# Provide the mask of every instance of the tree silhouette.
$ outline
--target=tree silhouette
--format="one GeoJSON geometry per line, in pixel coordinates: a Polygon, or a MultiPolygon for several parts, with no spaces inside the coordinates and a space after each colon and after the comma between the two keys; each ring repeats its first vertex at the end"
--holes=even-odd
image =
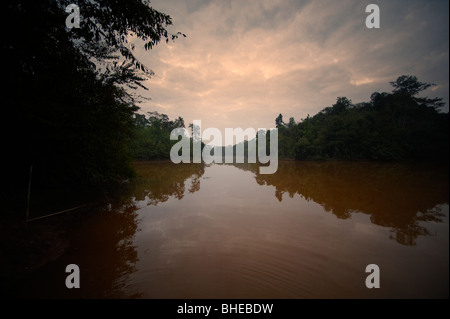
{"type": "Polygon", "coordinates": [[[278,114],[280,115],[275,119],[276,128],[279,128],[285,125],[285,123],[284,123],[282,114],[278,114]]]}
{"type": "Polygon", "coordinates": [[[421,91],[425,90],[431,86],[433,86],[436,84],[429,83],[425,83],[418,81],[417,76],[403,75],[399,77],[398,77],[396,81],[391,81],[390,83],[394,88],[393,92],[396,93],[405,93],[410,95],[413,96],[417,95],[421,91]]]}
{"type": "Polygon", "coordinates": [[[429,107],[438,108],[443,107],[445,104],[442,98],[432,98],[434,99],[416,97],[416,95],[423,91],[432,86],[437,86],[433,83],[425,83],[418,81],[417,77],[408,75],[403,75],[398,77],[396,81],[390,83],[394,88],[393,93],[404,94],[409,96],[415,101],[419,104],[429,107]]]}
{"type": "Polygon", "coordinates": [[[179,34],[170,34],[165,28],[172,23],[170,17],[151,8],[146,1],[128,1],[82,0],[77,2],[81,14],[80,28],[68,29],[65,24],[67,16],[65,8],[72,1],[2,1],[2,11],[12,23],[1,44],[7,62],[4,68],[6,78],[2,112],[2,142],[8,169],[5,175],[4,183],[9,186],[1,193],[1,199],[12,204],[6,209],[24,211],[20,203],[25,203],[24,186],[28,184],[30,166],[33,166],[32,194],[45,189],[68,189],[108,188],[133,175],[129,145],[134,133],[134,115],[137,110],[137,98],[130,89],[143,87],[142,83],[152,72],[134,56],[135,45],[129,41],[133,37],[144,41],[143,48],[149,50],[163,39],[175,39],[179,34]]]}
{"type": "Polygon", "coordinates": [[[390,83],[395,87],[392,93],[384,93],[375,92],[370,97],[370,102],[365,102],[354,104],[346,97],[338,97],[336,103],[313,116],[296,123],[290,121],[289,125],[284,125],[281,114],[275,119],[279,132],[279,157],[284,157],[305,160],[324,160],[329,159],[352,160],[434,160],[445,161],[448,157],[448,145],[449,141],[448,128],[448,114],[440,113],[437,109],[443,105],[441,98],[432,98],[421,97],[417,95],[434,84],[419,82],[416,77],[403,75],[394,82],[390,83]]]}

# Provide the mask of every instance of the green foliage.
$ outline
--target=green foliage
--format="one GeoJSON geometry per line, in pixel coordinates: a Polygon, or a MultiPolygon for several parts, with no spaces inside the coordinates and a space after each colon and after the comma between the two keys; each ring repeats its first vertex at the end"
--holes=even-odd
{"type": "Polygon", "coordinates": [[[142,82],[153,73],[134,57],[134,46],[127,42],[131,33],[145,42],[144,47],[147,51],[163,39],[174,39],[180,34],[170,35],[165,27],[171,24],[170,17],[151,8],[148,3],[137,0],[128,1],[82,0],[75,3],[80,7],[81,19],[80,28],[68,29],[65,24],[66,16],[65,7],[73,1],[56,0],[46,1],[2,1],[2,11],[11,23],[3,38],[2,51],[6,62],[4,68],[4,93],[2,97],[2,144],[7,170],[4,181],[9,188],[1,193],[1,199],[24,201],[29,169],[33,165],[32,190],[48,188],[87,189],[103,189],[110,188],[133,175],[132,156],[129,147],[135,132],[136,97],[126,88],[143,87],[142,82]]]}
{"type": "MultiPolygon", "coordinates": [[[[308,117],[295,125],[294,119],[290,120],[289,125],[279,125],[279,157],[307,160],[326,159],[355,160],[448,160],[448,146],[449,142],[448,127],[448,114],[441,113],[436,110],[443,105],[440,98],[431,99],[415,97],[419,93],[433,84],[419,82],[416,77],[408,76],[401,76],[394,82],[390,82],[394,87],[393,93],[380,93],[376,92],[371,95],[371,102],[366,102],[355,105],[348,98],[338,96],[336,104],[324,109],[313,117],[308,117]]],[[[276,120],[276,124],[280,123],[281,113],[276,120]]]]}
{"type": "Polygon", "coordinates": [[[134,120],[134,137],[130,142],[130,148],[133,158],[141,160],[164,159],[170,158],[170,151],[172,147],[177,141],[170,140],[170,134],[173,129],[178,128],[184,128],[185,126],[183,118],[179,117],[172,122],[167,115],[156,112],[149,112],[147,117],[142,114],[136,114],[134,120]]]}

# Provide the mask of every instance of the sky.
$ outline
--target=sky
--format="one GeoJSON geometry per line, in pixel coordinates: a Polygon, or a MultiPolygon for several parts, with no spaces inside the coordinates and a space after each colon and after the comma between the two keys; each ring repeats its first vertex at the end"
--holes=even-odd
{"type": "Polygon", "coordinates": [[[393,87],[388,83],[405,74],[417,76],[419,81],[437,84],[424,92],[423,96],[444,98],[446,105],[442,110],[448,113],[449,91],[449,0],[370,1],[352,0],[331,1],[327,0],[152,0],[152,7],[171,16],[173,23],[168,30],[173,33],[179,31],[187,35],[168,43],[162,42],[148,52],[138,47],[134,50],[138,58],[156,74],[144,84],[150,89],[142,94],[152,99],[140,103],[142,113],[156,111],[167,114],[172,120],[181,115],[187,124],[201,119],[203,129],[214,126],[223,132],[225,128],[274,128],[276,116],[281,113],[285,122],[292,116],[297,122],[320,111],[336,102],[337,97],[345,96],[355,103],[369,101],[372,92],[391,92],[393,87]],[[376,3],[380,10],[380,29],[366,27],[366,5],[376,3]]]}

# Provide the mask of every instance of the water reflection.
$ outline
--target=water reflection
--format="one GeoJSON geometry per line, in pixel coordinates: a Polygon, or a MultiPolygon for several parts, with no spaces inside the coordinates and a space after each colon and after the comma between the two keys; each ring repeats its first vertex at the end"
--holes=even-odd
{"type": "Polygon", "coordinates": [[[176,165],[171,162],[164,161],[162,162],[136,162],[136,168],[139,173],[138,179],[133,183],[129,193],[134,201],[143,201],[150,205],[156,205],[167,201],[172,196],[180,200],[184,197],[185,192],[193,193],[200,190],[200,180],[205,171],[205,164],[176,165]]]}
{"type": "Polygon", "coordinates": [[[33,269],[27,272],[11,272],[12,277],[5,273],[0,292],[14,298],[133,298],[142,297],[141,293],[127,293],[126,288],[130,275],[136,272],[136,263],[140,260],[134,238],[139,229],[139,211],[141,204],[154,205],[165,202],[171,198],[182,199],[186,192],[193,193],[200,190],[200,179],[204,172],[204,164],[178,165],[166,162],[136,163],[139,174],[137,179],[118,193],[106,203],[69,214],[30,223],[21,231],[24,236],[9,249],[8,254],[11,265],[6,268],[33,269]],[[67,289],[64,284],[66,278],[65,267],[73,262],[79,266],[81,275],[81,289],[67,289]],[[42,239],[37,242],[30,242],[35,237],[42,239]]]}
{"type": "Polygon", "coordinates": [[[269,175],[259,174],[259,168],[254,164],[232,164],[240,169],[253,172],[257,183],[261,185],[270,185],[275,187],[275,197],[281,202],[284,196],[292,197],[296,194],[320,204],[327,211],[342,219],[351,218],[352,212],[362,212],[370,215],[370,219],[374,224],[392,228],[391,238],[404,245],[415,245],[417,237],[423,235],[432,235],[422,222],[442,222],[445,215],[441,212],[439,204],[448,204],[448,166],[439,167],[422,164],[362,163],[320,162],[286,162],[280,161],[278,170],[275,174],[269,175]]]}
{"type": "Polygon", "coordinates": [[[69,245],[62,256],[24,279],[20,285],[13,284],[15,291],[11,296],[28,297],[140,298],[333,298],[448,297],[448,241],[448,167],[444,168],[407,164],[279,162],[278,171],[272,175],[260,175],[258,166],[250,164],[214,165],[207,167],[202,164],[177,165],[169,162],[143,162],[136,165],[139,176],[107,204],[81,213],[66,215],[57,220],[69,245]],[[366,289],[364,268],[372,262],[381,266],[383,288],[376,291],[366,289]],[[67,289],[64,284],[67,275],[63,269],[72,262],[80,266],[81,276],[81,289],[67,289]],[[393,239],[389,241],[389,228],[393,239]]]}
{"type": "MultiPolygon", "coordinates": [[[[159,197],[144,186],[141,195],[132,195],[139,207],[139,228],[134,241],[140,259],[136,264],[137,271],[130,276],[126,290],[129,295],[138,294],[145,298],[283,298],[428,297],[448,295],[448,288],[443,283],[447,277],[448,259],[445,252],[448,248],[448,216],[448,189],[447,170],[429,166],[363,163],[322,163],[280,162],[277,174],[260,176],[257,165],[213,165],[178,184],[184,195],[167,186],[166,192],[171,194],[164,204],[148,207],[154,202],[149,194],[159,197]],[[383,274],[383,290],[371,291],[364,287],[365,267],[373,262],[381,267],[383,274]],[[193,179],[202,182],[200,191],[188,195],[193,179]],[[178,200],[177,194],[181,194],[183,200],[178,200]]],[[[190,169],[188,164],[180,170],[190,169]]]]}
{"type": "MultiPolygon", "coordinates": [[[[200,190],[200,178],[204,174],[205,168],[204,164],[178,165],[168,162],[139,162],[135,164],[139,175],[133,183],[115,199],[109,203],[107,213],[97,215],[102,221],[86,223],[86,228],[103,222],[106,227],[102,228],[102,238],[98,247],[91,247],[93,250],[92,255],[88,253],[89,259],[86,268],[99,270],[98,264],[102,263],[106,265],[101,274],[95,274],[94,278],[104,278],[104,282],[110,286],[99,287],[99,283],[97,279],[92,291],[103,292],[102,297],[113,298],[135,298],[142,297],[142,293],[127,294],[125,288],[128,284],[130,275],[136,271],[136,264],[139,260],[136,246],[134,241],[140,220],[138,212],[142,203],[155,206],[161,203],[167,202],[170,198],[182,199],[186,192],[193,193],[200,190]],[[91,257],[96,254],[98,259],[91,257]]],[[[78,260],[87,255],[84,251],[82,256],[78,256],[78,260]]],[[[88,246],[88,243],[79,243],[80,246],[88,246]]],[[[85,235],[89,230],[81,232],[85,235]]]]}

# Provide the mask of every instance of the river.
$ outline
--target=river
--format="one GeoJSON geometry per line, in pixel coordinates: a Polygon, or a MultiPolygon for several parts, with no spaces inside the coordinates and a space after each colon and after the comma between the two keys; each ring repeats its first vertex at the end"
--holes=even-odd
{"type": "Polygon", "coordinates": [[[417,164],[317,162],[280,162],[278,170],[274,175],[261,175],[256,164],[213,165],[193,164],[175,164],[168,162],[136,162],[138,177],[111,201],[79,213],[70,213],[57,224],[65,249],[59,257],[35,270],[14,284],[10,294],[21,297],[152,298],[449,298],[449,229],[448,166],[417,164]],[[80,270],[80,288],[68,289],[65,285],[67,264],[77,264],[80,270]],[[368,264],[378,264],[380,288],[367,288],[365,282],[369,274],[365,271],[368,264]]]}

